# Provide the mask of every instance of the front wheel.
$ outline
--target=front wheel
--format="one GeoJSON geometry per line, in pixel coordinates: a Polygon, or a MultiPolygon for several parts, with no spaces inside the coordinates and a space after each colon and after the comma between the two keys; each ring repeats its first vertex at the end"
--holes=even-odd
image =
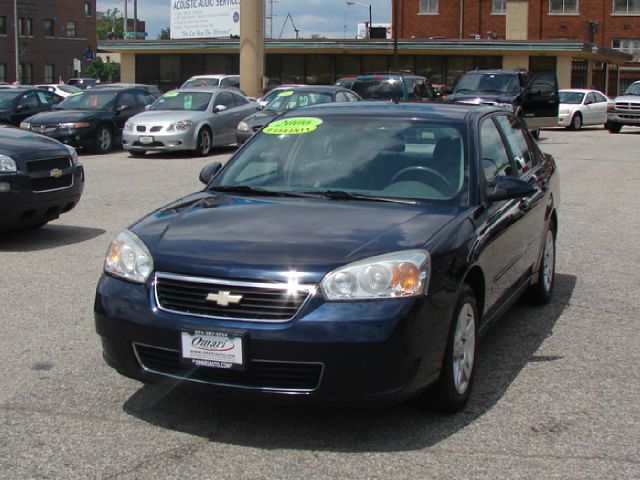
{"type": "Polygon", "coordinates": [[[529,303],[536,304],[548,304],[551,298],[555,281],[555,262],[556,258],[555,237],[555,232],[552,225],[547,231],[536,283],[532,284],[525,293],[525,298],[529,303]]]}
{"type": "Polygon", "coordinates": [[[606,125],[606,126],[610,133],[612,133],[616,134],[620,132],[622,127],[622,125],[618,123],[614,122],[608,121],[606,125]]]}
{"type": "Polygon", "coordinates": [[[204,157],[209,155],[212,147],[212,136],[210,130],[207,128],[202,128],[199,132],[197,138],[197,145],[195,151],[196,155],[204,157]]]}
{"type": "Polygon", "coordinates": [[[465,283],[461,290],[455,309],[440,376],[433,390],[425,394],[428,399],[427,405],[434,406],[439,410],[448,413],[454,413],[460,411],[466,404],[470,396],[473,382],[476,360],[476,353],[478,342],[478,330],[479,316],[474,291],[465,283]]]}
{"type": "Polygon", "coordinates": [[[582,126],[582,117],[580,113],[576,113],[572,118],[572,119],[568,128],[571,130],[580,130],[582,126]]]}
{"type": "Polygon", "coordinates": [[[105,125],[98,126],[95,136],[95,148],[96,152],[100,154],[104,154],[108,153],[112,150],[113,146],[113,135],[109,127],[105,125]]]}

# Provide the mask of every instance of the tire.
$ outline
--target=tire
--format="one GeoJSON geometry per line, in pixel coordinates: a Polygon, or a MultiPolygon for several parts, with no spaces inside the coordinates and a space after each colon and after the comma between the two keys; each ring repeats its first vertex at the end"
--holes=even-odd
{"type": "Polygon", "coordinates": [[[144,150],[130,150],[129,152],[130,156],[139,158],[147,156],[146,155],[146,151],[144,150]]]}
{"type": "Polygon", "coordinates": [[[619,133],[621,130],[622,126],[623,125],[615,122],[608,121],[606,125],[610,133],[615,134],[619,133]]]}
{"type": "Polygon", "coordinates": [[[532,284],[525,292],[525,299],[528,303],[540,305],[549,303],[551,299],[555,282],[555,269],[556,253],[555,240],[556,236],[555,227],[551,224],[545,235],[545,241],[544,245],[536,283],[532,284]]]}
{"type": "Polygon", "coordinates": [[[105,154],[110,152],[113,148],[113,134],[110,128],[106,125],[102,125],[97,128],[95,135],[95,151],[99,154],[105,154]]]}
{"type": "Polygon", "coordinates": [[[211,151],[212,147],[212,135],[210,130],[205,127],[198,132],[196,150],[195,148],[194,153],[198,156],[204,157],[209,155],[211,151]]]}
{"type": "Polygon", "coordinates": [[[582,116],[580,113],[576,113],[572,118],[569,127],[568,125],[568,129],[573,130],[580,130],[583,124],[582,121],[582,116]]]}
{"type": "Polygon", "coordinates": [[[479,316],[474,292],[469,285],[463,284],[455,309],[449,334],[440,376],[432,390],[425,393],[426,405],[446,413],[454,413],[459,411],[466,405],[471,393],[474,377],[478,339],[478,330],[479,316]]]}

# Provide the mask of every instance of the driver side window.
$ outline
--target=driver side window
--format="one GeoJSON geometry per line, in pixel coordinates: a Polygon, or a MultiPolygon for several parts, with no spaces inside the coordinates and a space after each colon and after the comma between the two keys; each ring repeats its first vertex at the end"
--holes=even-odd
{"type": "Polygon", "coordinates": [[[482,123],[480,129],[480,143],[481,167],[488,185],[494,183],[496,178],[500,176],[511,176],[513,173],[508,153],[499,131],[492,118],[486,118],[482,123]]]}

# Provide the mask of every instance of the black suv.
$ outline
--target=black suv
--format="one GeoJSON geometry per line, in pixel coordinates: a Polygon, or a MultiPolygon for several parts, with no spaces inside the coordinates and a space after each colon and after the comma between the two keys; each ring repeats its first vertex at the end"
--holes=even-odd
{"type": "Polygon", "coordinates": [[[489,105],[503,108],[515,113],[524,120],[530,130],[535,131],[542,127],[553,127],[557,126],[559,100],[557,80],[555,72],[541,72],[531,76],[526,70],[516,69],[512,70],[476,70],[465,73],[458,81],[452,93],[446,98],[446,102],[489,105]]]}
{"type": "Polygon", "coordinates": [[[409,101],[415,102],[432,101],[436,98],[435,92],[430,82],[424,77],[416,75],[401,73],[370,73],[357,76],[351,85],[350,89],[362,97],[363,100],[376,100],[409,101]]]}

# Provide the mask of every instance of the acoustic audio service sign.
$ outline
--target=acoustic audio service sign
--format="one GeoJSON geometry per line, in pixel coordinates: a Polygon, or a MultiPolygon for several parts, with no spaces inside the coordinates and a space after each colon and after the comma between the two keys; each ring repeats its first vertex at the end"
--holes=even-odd
{"type": "Polygon", "coordinates": [[[238,36],[240,29],[240,0],[171,0],[171,21],[170,30],[172,39],[209,38],[238,36]]]}

